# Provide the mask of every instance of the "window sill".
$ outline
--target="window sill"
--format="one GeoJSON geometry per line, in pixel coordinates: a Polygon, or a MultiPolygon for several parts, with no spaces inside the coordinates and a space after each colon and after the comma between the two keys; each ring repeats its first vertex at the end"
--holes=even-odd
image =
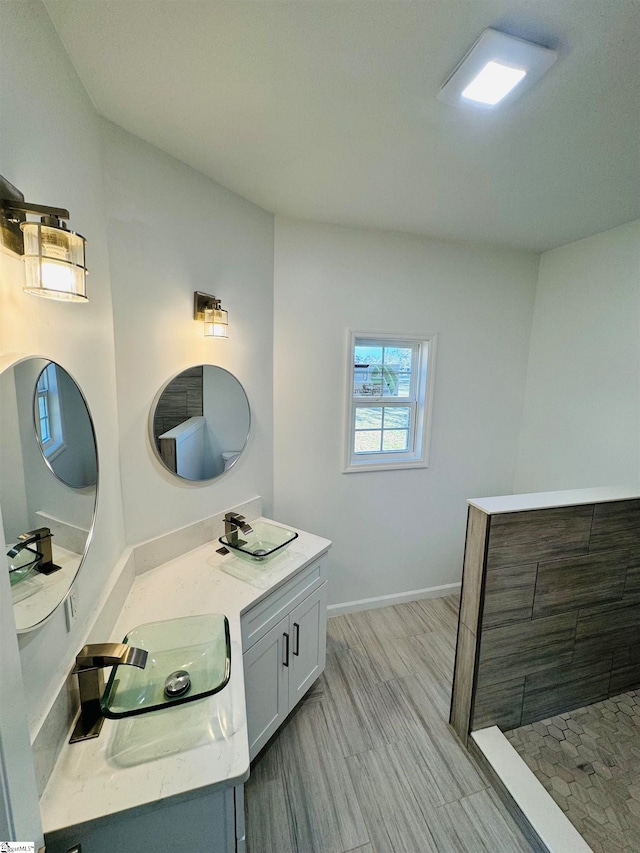
{"type": "Polygon", "coordinates": [[[376,471],[383,471],[400,470],[416,468],[424,468],[428,467],[428,461],[416,459],[412,460],[406,458],[405,460],[396,462],[387,462],[381,463],[369,462],[358,464],[349,464],[343,468],[342,473],[360,473],[376,471]]]}

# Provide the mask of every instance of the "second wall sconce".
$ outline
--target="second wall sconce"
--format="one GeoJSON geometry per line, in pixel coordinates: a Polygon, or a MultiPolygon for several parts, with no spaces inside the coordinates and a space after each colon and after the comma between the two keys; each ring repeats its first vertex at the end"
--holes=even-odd
{"type": "Polygon", "coordinates": [[[228,312],[221,307],[221,300],[212,295],[200,292],[194,292],[194,320],[200,321],[204,323],[204,335],[209,337],[228,338],[228,312]]]}
{"type": "Polygon", "coordinates": [[[87,301],[86,291],[85,238],[68,230],[64,220],[69,218],[69,212],[65,209],[26,203],[23,194],[0,175],[0,242],[11,251],[21,256],[25,263],[26,279],[24,289],[27,293],[59,300],[72,301],[87,301]],[[26,214],[40,215],[40,222],[27,221],[26,214]]]}

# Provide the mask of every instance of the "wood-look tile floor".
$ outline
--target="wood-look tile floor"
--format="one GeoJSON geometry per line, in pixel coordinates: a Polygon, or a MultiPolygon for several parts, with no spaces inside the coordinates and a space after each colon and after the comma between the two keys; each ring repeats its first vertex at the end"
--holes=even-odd
{"type": "Polygon", "coordinates": [[[447,726],[455,649],[458,597],[450,596],[329,618],[328,625],[327,663],[325,672],[254,763],[245,791],[248,853],[494,853],[530,853],[531,849],[483,776],[447,726]]]}

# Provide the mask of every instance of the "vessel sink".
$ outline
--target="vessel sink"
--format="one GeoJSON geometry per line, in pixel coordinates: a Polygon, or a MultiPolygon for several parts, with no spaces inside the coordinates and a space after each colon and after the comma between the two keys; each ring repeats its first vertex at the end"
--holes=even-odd
{"type": "Polygon", "coordinates": [[[12,586],[25,579],[36,567],[43,556],[40,552],[28,547],[24,547],[15,557],[7,557],[10,576],[10,584],[12,586]]]}
{"type": "Polygon", "coordinates": [[[232,550],[234,554],[252,562],[263,562],[282,552],[298,535],[295,531],[263,521],[253,523],[252,533],[246,534],[239,530],[224,535],[218,539],[224,546],[232,550]]]}
{"type": "Polygon", "coordinates": [[[222,614],[207,614],[144,624],[130,631],[122,642],[146,650],[148,654],[145,669],[127,665],[114,666],[101,701],[101,710],[105,717],[113,719],[134,716],[194,701],[221,691],[230,679],[230,637],[228,619],[222,614]]]}

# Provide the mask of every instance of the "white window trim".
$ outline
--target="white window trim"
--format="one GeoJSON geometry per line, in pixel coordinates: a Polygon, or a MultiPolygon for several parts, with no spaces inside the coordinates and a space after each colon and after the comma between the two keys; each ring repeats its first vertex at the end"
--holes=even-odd
{"type": "MultiPolygon", "coordinates": [[[[393,470],[428,467],[431,434],[436,356],[437,334],[419,334],[367,332],[349,330],[347,334],[347,362],[344,422],[344,431],[345,437],[343,473],[350,473],[393,470]],[[394,452],[395,460],[388,455],[379,454],[375,460],[370,455],[362,461],[356,461],[353,452],[356,404],[357,398],[353,397],[354,375],[353,353],[356,339],[369,339],[382,342],[389,341],[421,344],[418,374],[417,402],[418,414],[415,424],[416,442],[414,449],[400,455],[394,452]]],[[[392,405],[402,405],[402,398],[397,398],[392,405]]],[[[371,398],[371,402],[379,402],[380,398],[371,398]]]]}

